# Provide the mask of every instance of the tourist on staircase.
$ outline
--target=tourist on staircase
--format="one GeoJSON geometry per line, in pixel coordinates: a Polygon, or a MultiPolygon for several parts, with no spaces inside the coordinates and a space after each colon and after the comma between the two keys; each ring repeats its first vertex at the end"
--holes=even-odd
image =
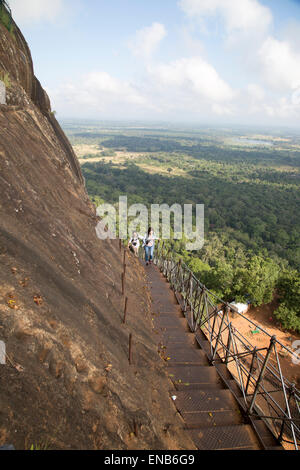
{"type": "Polygon", "coordinates": [[[133,232],[132,236],[128,243],[128,248],[136,255],[134,256],[138,256],[139,249],[140,245],[140,239],[144,239],[136,232],[133,232]]]}
{"type": "Polygon", "coordinates": [[[143,246],[145,250],[145,257],[146,265],[150,265],[153,261],[154,249],[155,245],[155,241],[160,239],[155,235],[155,234],[152,228],[150,227],[147,234],[145,234],[145,236],[143,240],[143,246]]]}

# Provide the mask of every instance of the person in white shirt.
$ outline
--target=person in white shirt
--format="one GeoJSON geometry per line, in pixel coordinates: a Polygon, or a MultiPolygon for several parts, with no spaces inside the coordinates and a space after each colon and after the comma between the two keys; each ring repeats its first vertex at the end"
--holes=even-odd
{"type": "Polygon", "coordinates": [[[153,259],[154,249],[156,240],[160,240],[155,235],[153,229],[150,227],[147,234],[145,234],[143,241],[143,246],[145,250],[145,257],[146,265],[148,265],[152,263],[153,259]]]}
{"type": "Polygon", "coordinates": [[[141,238],[137,232],[133,232],[132,236],[128,243],[128,247],[137,257],[140,245],[140,240],[141,238]]]}

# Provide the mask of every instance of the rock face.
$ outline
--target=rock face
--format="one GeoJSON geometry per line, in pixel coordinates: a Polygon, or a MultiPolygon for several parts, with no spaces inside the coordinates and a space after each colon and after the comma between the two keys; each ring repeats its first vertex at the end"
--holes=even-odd
{"type": "Polygon", "coordinates": [[[168,397],[169,384],[163,364],[158,355],[153,332],[144,272],[138,261],[128,255],[127,266],[126,293],[129,298],[127,324],[122,326],[124,303],[121,293],[122,256],[117,242],[97,240],[95,229],[98,220],[93,206],[88,198],[80,168],[71,146],[51,111],[49,98],[34,75],[31,55],[25,40],[15,23],[12,35],[0,22],[0,72],[9,77],[6,93],[6,105],[0,105],[0,338],[6,345],[6,365],[0,364],[0,446],[11,442],[17,449],[30,449],[32,445],[53,449],[188,449],[194,447],[182,431],[182,425],[168,397]],[[133,365],[128,364],[128,336],[133,333],[133,365]]]}

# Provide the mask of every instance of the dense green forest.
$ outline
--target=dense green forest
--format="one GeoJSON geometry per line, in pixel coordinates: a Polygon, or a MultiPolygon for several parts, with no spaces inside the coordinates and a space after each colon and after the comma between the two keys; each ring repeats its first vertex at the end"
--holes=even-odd
{"type": "Polygon", "coordinates": [[[230,236],[243,243],[246,248],[255,252],[264,249],[273,256],[277,255],[287,260],[295,267],[300,267],[300,222],[296,212],[299,210],[300,196],[299,190],[293,184],[273,183],[265,179],[261,185],[255,173],[255,179],[250,172],[249,176],[246,171],[240,173],[240,177],[229,170],[226,166],[222,169],[217,170],[207,162],[203,171],[189,172],[193,177],[173,176],[163,176],[159,174],[148,174],[133,163],[127,163],[125,169],[118,168],[108,163],[86,163],[83,167],[89,193],[92,197],[99,196],[107,202],[117,203],[119,195],[127,194],[130,204],[138,202],[146,204],[166,203],[171,205],[175,202],[182,205],[186,203],[205,204],[206,212],[205,224],[207,232],[227,232],[230,236]],[[222,178],[218,173],[222,171],[222,178]]]}
{"type": "Polygon", "coordinates": [[[127,195],[129,204],[137,203],[152,204],[205,204],[205,245],[199,252],[186,252],[184,240],[168,241],[171,250],[182,257],[204,284],[225,300],[248,301],[255,305],[271,302],[276,292],[280,302],[276,315],[283,327],[300,331],[300,219],[299,215],[300,199],[300,141],[294,134],[288,138],[269,135],[260,138],[234,133],[186,132],[175,132],[169,129],[137,129],[111,131],[105,130],[101,131],[68,132],[75,144],[93,142],[99,146],[99,156],[83,164],[82,168],[90,197],[97,205],[103,201],[117,204],[120,195],[127,195]],[[126,158],[119,159],[114,156],[123,152],[126,158]]]}

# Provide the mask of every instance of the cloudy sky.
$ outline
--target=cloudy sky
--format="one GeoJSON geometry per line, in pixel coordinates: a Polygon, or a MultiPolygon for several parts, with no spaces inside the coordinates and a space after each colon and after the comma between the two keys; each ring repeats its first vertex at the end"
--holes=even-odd
{"type": "Polygon", "coordinates": [[[16,21],[21,28],[31,48],[36,74],[49,94],[59,118],[89,118],[103,120],[135,120],[184,121],[211,124],[216,123],[225,124],[232,123],[299,126],[300,113],[300,0],[9,0],[16,21]]]}

